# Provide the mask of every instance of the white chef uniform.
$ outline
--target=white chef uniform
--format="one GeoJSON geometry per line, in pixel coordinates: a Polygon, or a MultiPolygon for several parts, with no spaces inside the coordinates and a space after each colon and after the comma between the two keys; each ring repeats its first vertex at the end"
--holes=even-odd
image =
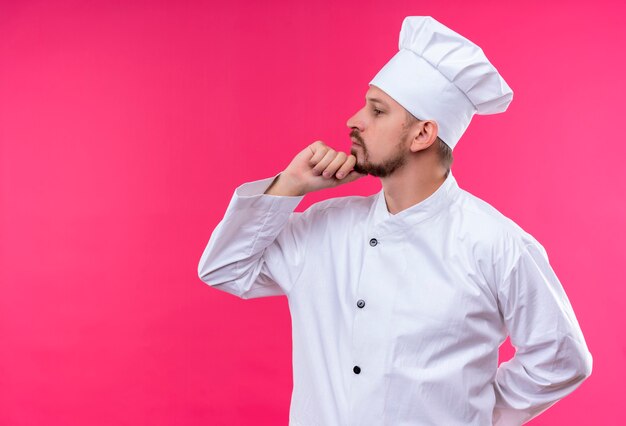
{"type": "Polygon", "coordinates": [[[333,198],[313,204],[305,212],[294,212],[303,197],[263,195],[275,177],[242,184],[235,190],[224,217],[213,232],[198,265],[199,278],[213,287],[245,299],[286,294],[292,319],[294,385],[289,416],[291,426],[519,425],[529,420],[577,388],[592,371],[592,357],[568,299],[539,242],[489,204],[460,188],[451,171],[442,185],[429,198],[392,216],[387,210],[383,190],[374,195],[333,198]],[[498,349],[509,333],[516,355],[498,368],[498,349]]]}

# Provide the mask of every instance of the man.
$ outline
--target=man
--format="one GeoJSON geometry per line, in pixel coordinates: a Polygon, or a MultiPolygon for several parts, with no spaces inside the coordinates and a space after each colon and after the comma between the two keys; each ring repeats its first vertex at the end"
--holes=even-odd
{"type": "Polygon", "coordinates": [[[294,385],[290,410],[290,426],[364,425],[518,425],[528,421],[577,388],[591,374],[592,358],[568,299],[539,242],[490,205],[460,188],[451,172],[451,152],[474,115],[504,112],[512,99],[512,91],[478,46],[430,17],[406,17],[400,33],[400,50],[371,81],[364,107],[347,121],[353,143],[350,155],[336,151],[319,140],[300,151],[284,171],[273,177],[243,184],[236,189],[222,221],[217,225],[199,262],[198,276],[209,285],[245,299],[286,294],[292,318],[294,385]],[[306,193],[354,181],[367,174],[381,178],[382,190],[376,195],[339,197],[318,202],[301,213],[293,212],[306,193]],[[516,356],[498,366],[498,349],[509,334],[516,356]]]}

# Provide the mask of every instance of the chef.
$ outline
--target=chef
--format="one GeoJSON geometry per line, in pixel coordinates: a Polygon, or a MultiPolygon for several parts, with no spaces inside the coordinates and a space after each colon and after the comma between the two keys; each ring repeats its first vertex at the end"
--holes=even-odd
{"type": "Polygon", "coordinates": [[[200,279],[215,288],[244,299],[286,295],[292,320],[294,382],[289,419],[290,426],[463,425],[520,425],[535,417],[577,388],[592,372],[592,358],[566,293],[550,264],[545,248],[531,235],[486,202],[460,188],[451,170],[452,152],[475,114],[487,115],[504,112],[512,100],[513,91],[477,45],[428,16],[408,16],[402,23],[398,51],[370,82],[363,107],[347,121],[352,144],[350,155],[336,150],[319,140],[303,148],[282,172],[268,178],[242,184],[236,188],[224,216],[212,234],[197,266],[200,279]],[[355,181],[368,174],[380,178],[383,189],[370,196],[344,196],[317,202],[303,212],[294,211],[306,193],[355,181]],[[516,351],[514,357],[498,366],[498,348],[508,336],[516,351]]]}

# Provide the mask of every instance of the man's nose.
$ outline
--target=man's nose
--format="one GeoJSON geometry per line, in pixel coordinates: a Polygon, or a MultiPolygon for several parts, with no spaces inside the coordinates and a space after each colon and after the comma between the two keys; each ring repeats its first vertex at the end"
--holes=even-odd
{"type": "Polygon", "coordinates": [[[346,124],[348,128],[353,128],[355,127],[362,131],[362,122],[358,117],[358,112],[348,119],[346,124]]]}

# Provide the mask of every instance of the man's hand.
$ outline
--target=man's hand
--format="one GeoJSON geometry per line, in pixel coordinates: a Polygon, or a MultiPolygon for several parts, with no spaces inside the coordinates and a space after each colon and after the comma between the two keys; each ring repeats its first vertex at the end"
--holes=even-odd
{"type": "Polygon", "coordinates": [[[353,168],[356,163],[356,157],[340,151],[336,151],[320,141],[316,141],[297,154],[285,170],[279,175],[264,193],[269,195],[298,196],[321,189],[333,187],[346,183],[352,182],[366,175],[355,172],[353,168]]]}

